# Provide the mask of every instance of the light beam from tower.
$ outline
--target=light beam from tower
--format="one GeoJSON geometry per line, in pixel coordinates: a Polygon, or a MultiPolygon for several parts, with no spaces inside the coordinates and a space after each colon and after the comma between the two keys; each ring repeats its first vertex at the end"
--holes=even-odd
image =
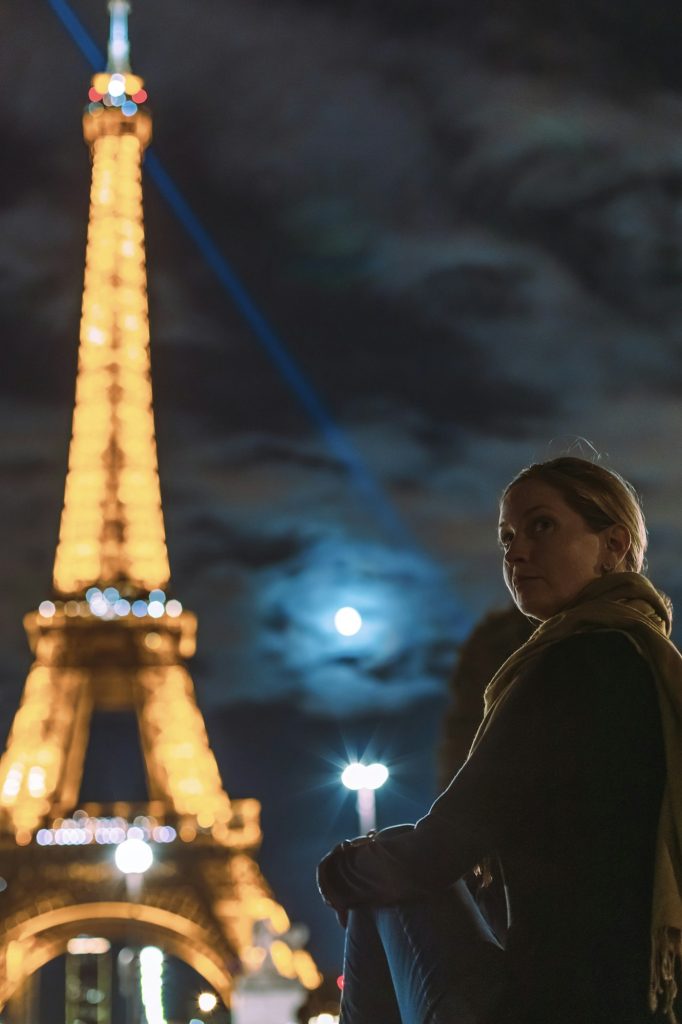
{"type": "MultiPolygon", "coordinates": [[[[170,175],[152,147],[145,162],[145,168],[176,217],[195,244],[224,291],[266,352],[287,385],[320,432],[329,449],[345,468],[353,485],[367,502],[393,543],[407,549],[414,549],[414,541],[397,510],[376,479],[344,429],[336,422],[326,404],[289,351],[286,345],[217,245],[170,175]]],[[[66,0],[46,0],[92,67],[101,67],[100,53],[96,44],[66,0]]]]}

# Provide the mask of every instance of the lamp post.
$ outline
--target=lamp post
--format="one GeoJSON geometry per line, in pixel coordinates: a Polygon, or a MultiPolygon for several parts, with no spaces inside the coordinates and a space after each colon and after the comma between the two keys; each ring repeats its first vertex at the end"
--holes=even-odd
{"type": "MultiPolygon", "coordinates": [[[[163,953],[154,947],[147,947],[139,953],[129,948],[122,949],[118,957],[119,981],[125,1001],[125,1022],[133,1022],[145,1018],[143,1011],[143,1002],[146,996],[143,984],[142,968],[153,970],[156,976],[156,981],[160,984],[163,953]],[[142,953],[145,954],[143,963],[142,953]]],[[[117,868],[125,876],[126,894],[129,901],[135,903],[140,901],[144,873],[151,867],[154,858],[151,846],[143,840],[141,830],[134,828],[128,830],[128,837],[116,846],[114,860],[117,868]]]]}
{"type": "Polygon", "coordinates": [[[128,838],[117,845],[114,858],[117,867],[126,877],[126,886],[128,897],[136,902],[140,898],[143,874],[150,868],[153,862],[153,850],[142,838],[128,838]]]}
{"type": "Polygon", "coordinates": [[[357,792],[357,809],[359,821],[360,832],[365,834],[376,829],[376,790],[384,784],[389,776],[388,768],[380,763],[365,765],[358,762],[354,762],[345,767],[340,779],[346,788],[357,792]]]}

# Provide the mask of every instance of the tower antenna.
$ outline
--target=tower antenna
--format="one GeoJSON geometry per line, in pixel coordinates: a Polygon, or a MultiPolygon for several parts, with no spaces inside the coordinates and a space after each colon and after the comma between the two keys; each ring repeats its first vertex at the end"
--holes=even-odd
{"type": "Polygon", "coordinates": [[[130,9],[129,0],[109,0],[108,7],[110,14],[110,30],[108,46],[108,52],[107,71],[111,73],[130,72],[128,26],[128,16],[130,9]]]}

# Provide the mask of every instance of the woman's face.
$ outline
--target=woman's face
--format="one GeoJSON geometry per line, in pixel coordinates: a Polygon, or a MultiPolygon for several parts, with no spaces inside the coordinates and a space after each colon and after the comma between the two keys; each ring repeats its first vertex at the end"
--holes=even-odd
{"type": "Polygon", "coordinates": [[[514,485],[502,501],[500,512],[499,539],[504,552],[503,568],[505,581],[518,608],[524,613],[540,620],[548,619],[573,600],[586,585],[603,574],[604,563],[616,569],[618,552],[614,552],[610,528],[596,533],[587,524],[584,519],[567,504],[560,492],[550,485],[537,480],[527,480],[514,485]]]}

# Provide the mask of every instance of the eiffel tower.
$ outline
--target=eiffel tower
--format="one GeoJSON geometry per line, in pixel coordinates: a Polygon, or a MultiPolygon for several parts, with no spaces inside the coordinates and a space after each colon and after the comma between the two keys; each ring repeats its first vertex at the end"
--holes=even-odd
{"type": "MultiPolygon", "coordinates": [[[[94,75],[83,119],[84,136],[93,161],[75,406],[52,595],[24,620],[34,659],[0,764],[0,900],[0,1007],[17,1005],[36,970],[65,951],[70,938],[86,933],[141,946],[152,943],[192,966],[229,1007],[236,979],[266,956],[253,935],[266,927],[272,937],[286,932],[290,922],[260,872],[254,856],[260,842],[259,803],[253,799],[231,800],[225,790],[185,663],[195,650],[196,618],[167,594],[170,575],[163,522],[152,405],[141,174],[142,157],[153,131],[143,80],[130,71],[127,26],[128,0],[110,0],[110,33],[107,70],[94,75]],[[136,715],[149,797],[145,803],[78,803],[93,713],[129,711],[136,715]],[[135,890],[114,863],[114,844],[136,837],[154,851],[154,863],[135,890]]],[[[313,989],[321,980],[309,953],[278,945],[279,972],[313,989]]]]}

